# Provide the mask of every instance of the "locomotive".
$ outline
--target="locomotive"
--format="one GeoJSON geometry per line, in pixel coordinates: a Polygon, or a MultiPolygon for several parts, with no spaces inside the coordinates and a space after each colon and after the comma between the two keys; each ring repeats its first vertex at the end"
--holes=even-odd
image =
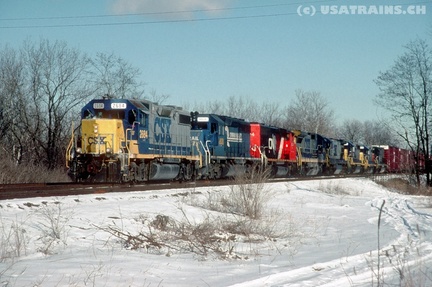
{"type": "Polygon", "coordinates": [[[179,107],[168,105],[162,105],[146,100],[120,99],[103,99],[93,99],[82,108],[80,126],[73,132],[66,154],[68,173],[72,180],[78,182],[137,182],[161,180],[174,180],[185,181],[199,179],[214,179],[232,177],[239,173],[247,173],[256,168],[269,168],[273,177],[286,177],[299,174],[306,175],[371,172],[383,172],[386,168],[384,147],[376,146],[371,149],[348,142],[344,140],[327,138],[319,134],[281,128],[217,114],[201,114],[197,112],[190,113],[179,107]]]}
{"type": "Polygon", "coordinates": [[[112,182],[123,181],[142,181],[180,179],[187,180],[191,179],[201,159],[198,150],[198,142],[193,140],[190,135],[190,115],[179,107],[158,105],[149,101],[128,100],[120,99],[102,99],[91,101],[81,109],[81,122],[78,135],[73,134],[67,152],[68,173],[74,181],[108,181],[112,182]]]}

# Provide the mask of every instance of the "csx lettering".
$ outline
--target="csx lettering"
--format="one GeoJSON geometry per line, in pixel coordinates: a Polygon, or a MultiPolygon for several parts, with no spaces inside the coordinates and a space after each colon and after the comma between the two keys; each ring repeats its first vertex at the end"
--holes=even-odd
{"type": "Polygon", "coordinates": [[[104,141],[106,137],[89,137],[88,140],[88,142],[90,145],[95,144],[105,144],[105,141],[104,141]]]}
{"type": "Polygon", "coordinates": [[[156,117],[154,125],[155,137],[155,142],[171,143],[170,129],[171,123],[171,119],[157,118],[156,117]]]}

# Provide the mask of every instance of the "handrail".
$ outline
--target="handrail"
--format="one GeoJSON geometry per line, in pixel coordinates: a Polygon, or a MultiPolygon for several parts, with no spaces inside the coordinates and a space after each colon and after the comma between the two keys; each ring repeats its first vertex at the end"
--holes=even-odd
{"type": "Polygon", "coordinates": [[[203,145],[202,141],[199,141],[206,155],[206,165],[207,167],[210,163],[210,153],[208,145],[209,142],[212,142],[208,140],[207,139],[205,147],[204,144],[203,145]]]}
{"type": "Polygon", "coordinates": [[[72,133],[71,140],[70,140],[66,150],[66,156],[65,154],[66,159],[66,163],[65,163],[67,168],[71,167],[68,164],[71,159],[71,153],[72,147],[74,144],[75,139],[74,134],[74,124],[72,120],[71,129],[72,133]]]}
{"type": "Polygon", "coordinates": [[[297,165],[298,167],[302,167],[302,158],[301,147],[297,147],[297,165]]]}
{"type": "Polygon", "coordinates": [[[129,146],[132,139],[132,134],[131,132],[134,130],[131,128],[127,128],[126,131],[126,136],[125,145],[127,152],[128,156],[127,154],[127,164],[129,167],[130,163],[130,150],[129,146]],[[128,132],[130,132],[130,138],[129,140],[128,138],[128,132]]]}

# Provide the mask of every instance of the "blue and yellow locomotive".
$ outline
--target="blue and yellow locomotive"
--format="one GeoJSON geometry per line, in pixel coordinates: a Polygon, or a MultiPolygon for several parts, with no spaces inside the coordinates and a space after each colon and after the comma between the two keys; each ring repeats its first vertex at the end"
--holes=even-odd
{"type": "Polygon", "coordinates": [[[81,124],[77,135],[73,135],[67,151],[67,159],[70,176],[76,181],[139,181],[176,179],[180,180],[193,178],[200,160],[198,142],[193,140],[190,135],[190,114],[175,106],[160,105],[146,100],[102,99],[94,99],[81,109],[81,124]]]}

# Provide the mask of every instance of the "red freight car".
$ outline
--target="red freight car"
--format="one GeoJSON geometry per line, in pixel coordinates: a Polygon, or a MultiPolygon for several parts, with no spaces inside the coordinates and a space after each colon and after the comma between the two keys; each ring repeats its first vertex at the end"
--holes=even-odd
{"type": "Polygon", "coordinates": [[[400,148],[392,146],[378,146],[384,148],[384,154],[383,161],[387,166],[387,171],[393,173],[410,171],[414,169],[415,164],[415,160],[413,154],[410,150],[400,148]]]}

